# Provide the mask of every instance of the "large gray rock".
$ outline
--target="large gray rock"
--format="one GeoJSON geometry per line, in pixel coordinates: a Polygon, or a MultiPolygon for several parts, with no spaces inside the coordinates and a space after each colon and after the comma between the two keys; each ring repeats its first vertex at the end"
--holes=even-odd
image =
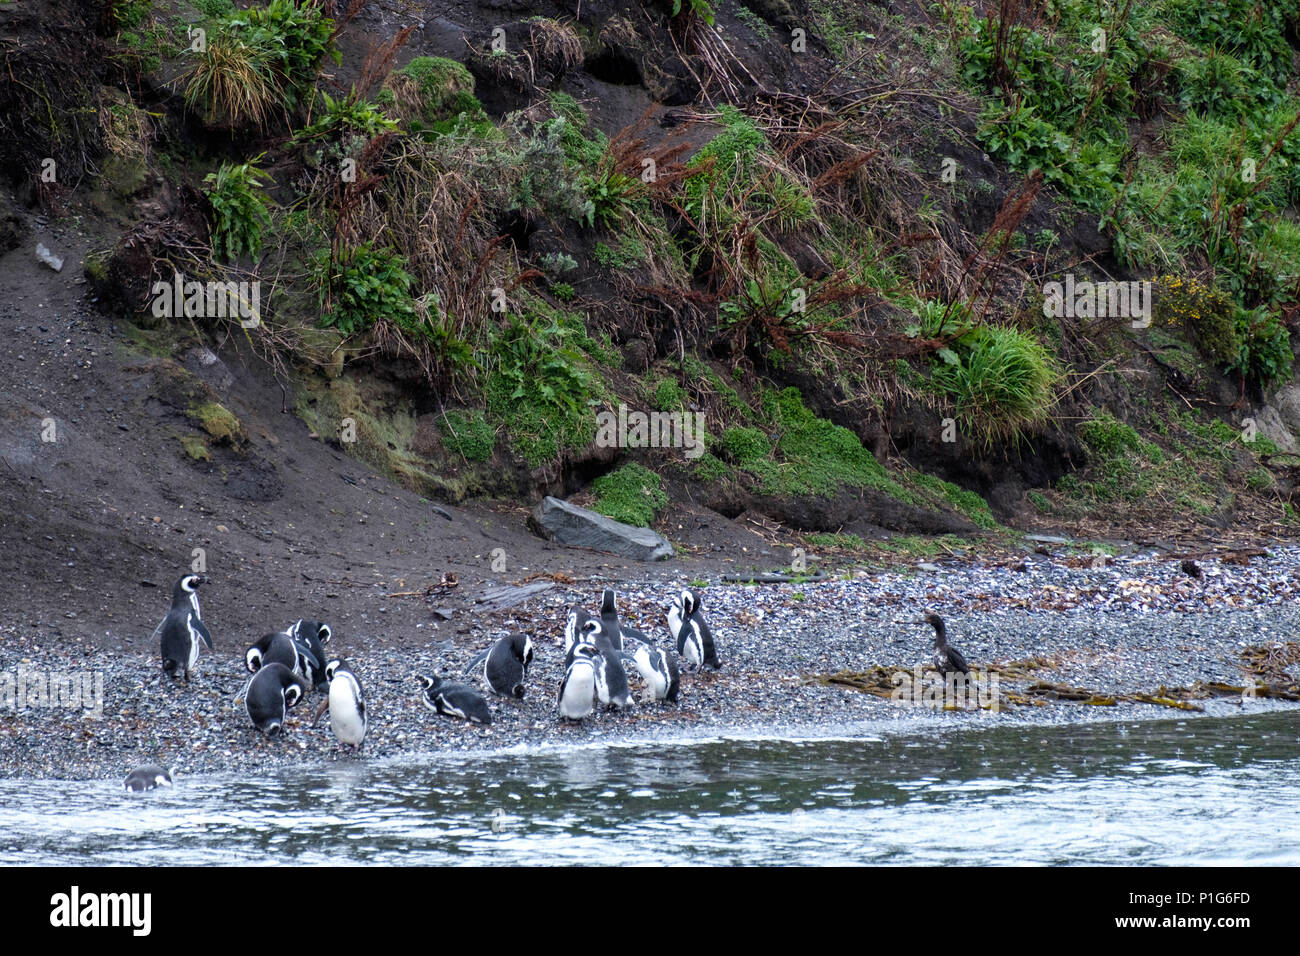
{"type": "Polygon", "coordinates": [[[1300,448],[1297,444],[1295,437],[1287,427],[1278,411],[1271,406],[1265,405],[1254,411],[1254,416],[1258,433],[1272,441],[1282,453],[1293,454],[1300,452],[1300,448]]]}
{"type": "Polygon", "coordinates": [[[1277,411],[1282,420],[1293,433],[1300,433],[1300,384],[1293,383],[1285,386],[1278,390],[1269,402],[1277,411]]]}
{"type": "Polygon", "coordinates": [[[592,511],[551,496],[546,496],[533,511],[530,521],[533,530],[544,538],[568,546],[589,548],[641,561],[662,560],[673,556],[674,549],[667,539],[650,529],[629,526],[592,511]]]}

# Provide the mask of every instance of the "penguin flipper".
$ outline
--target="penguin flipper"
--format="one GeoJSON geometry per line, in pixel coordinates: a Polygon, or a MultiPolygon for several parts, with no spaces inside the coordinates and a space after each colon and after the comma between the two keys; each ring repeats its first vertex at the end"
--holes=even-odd
{"type": "Polygon", "coordinates": [[[194,617],[192,621],[194,627],[210,651],[214,649],[214,645],[209,632],[205,624],[199,618],[194,617]]]}
{"type": "Polygon", "coordinates": [[[491,652],[492,647],[489,647],[474,658],[465,668],[462,673],[468,674],[484,663],[491,652]]]}

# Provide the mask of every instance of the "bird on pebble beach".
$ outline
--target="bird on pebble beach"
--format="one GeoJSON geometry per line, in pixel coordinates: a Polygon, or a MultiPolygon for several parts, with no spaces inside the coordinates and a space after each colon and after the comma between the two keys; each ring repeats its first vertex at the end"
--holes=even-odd
{"type": "Polygon", "coordinates": [[[287,631],[293,641],[299,660],[298,671],[305,679],[309,686],[309,690],[316,686],[323,686],[330,682],[325,670],[329,660],[325,648],[332,635],[331,628],[325,623],[313,620],[299,619],[292,624],[287,631]]]}
{"type": "Polygon", "coordinates": [[[667,614],[668,625],[679,655],[692,664],[696,670],[706,665],[717,671],[721,667],[712,634],[703,617],[700,596],[693,588],[683,588],[667,614]]]}
{"type": "Polygon", "coordinates": [[[299,659],[294,641],[289,631],[268,633],[247,648],[245,655],[245,665],[247,670],[254,674],[264,666],[273,663],[279,663],[295,672],[299,672],[299,659]]]}
{"type": "Polygon", "coordinates": [[[915,624],[930,624],[935,630],[933,660],[934,665],[942,676],[956,672],[969,674],[969,666],[961,652],[947,643],[945,622],[937,613],[929,612],[920,620],[909,622],[915,624]]]}
{"type": "Polygon", "coordinates": [[[576,642],[566,663],[565,674],[557,694],[557,705],[561,718],[568,720],[580,720],[593,712],[594,707],[593,700],[595,693],[596,665],[600,655],[592,643],[576,642]]]}
{"type": "Polygon", "coordinates": [[[327,698],[318,708],[314,716],[313,723],[319,720],[325,711],[329,710],[331,730],[340,743],[360,748],[366,734],[368,723],[364,698],[359,680],[346,661],[338,658],[329,661],[324,668],[329,687],[327,698]]]}
{"type": "Polygon", "coordinates": [[[160,786],[172,787],[172,771],[157,765],[144,765],[130,772],[124,780],[125,791],[136,792],[148,791],[160,786]]]}
{"type": "Polygon", "coordinates": [[[679,690],[679,670],[676,656],[670,649],[666,651],[643,641],[632,641],[630,651],[624,650],[624,659],[633,665],[640,675],[653,699],[676,703],[679,690]]]}
{"type": "Polygon", "coordinates": [[[426,706],[440,714],[457,717],[472,722],[486,725],[492,722],[490,709],[482,696],[468,685],[447,681],[435,674],[432,678],[416,674],[416,679],[424,686],[423,698],[426,706]]]}
{"type": "Polygon", "coordinates": [[[246,711],[255,728],[270,738],[282,733],[288,710],[298,703],[305,692],[305,686],[301,678],[282,664],[270,663],[261,667],[249,682],[243,694],[246,711]]]}
{"type": "Polygon", "coordinates": [[[492,693],[522,699],[525,695],[524,682],[534,657],[531,639],[523,633],[515,633],[499,639],[487,650],[480,654],[466,666],[464,673],[468,674],[479,666],[483,666],[485,682],[492,693]]]}
{"type": "Polygon", "coordinates": [[[201,619],[197,588],[208,581],[204,576],[189,574],[179,577],[174,586],[170,610],[155,630],[151,639],[159,639],[162,659],[162,668],[173,679],[180,668],[185,682],[189,682],[190,671],[195,668],[198,660],[200,641],[212,649],[213,645],[209,631],[201,619]]]}

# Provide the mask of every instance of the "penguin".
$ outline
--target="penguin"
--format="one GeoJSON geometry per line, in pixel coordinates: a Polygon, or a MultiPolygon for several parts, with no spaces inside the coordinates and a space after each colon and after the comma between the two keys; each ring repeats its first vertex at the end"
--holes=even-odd
{"type": "Polygon", "coordinates": [[[326,671],[328,660],[325,647],[332,635],[330,627],[325,623],[312,620],[299,619],[288,630],[296,649],[300,661],[299,672],[309,683],[309,689],[330,683],[326,671]]]}
{"type": "Polygon", "coordinates": [[[465,669],[466,675],[482,663],[484,670],[484,678],[489,689],[495,694],[523,699],[525,694],[524,683],[534,656],[531,639],[523,633],[516,633],[499,639],[488,650],[477,656],[465,669]]]}
{"type": "Polygon", "coordinates": [[[175,677],[178,668],[182,671],[185,682],[189,682],[190,671],[195,669],[198,660],[200,641],[213,650],[213,642],[206,626],[201,620],[197,589],[208,580],[203,576],[188,574],[179,578],[174,585],[170,610],[155,630],[151,639],[159,639],[163,670],[171,677],[175,677]]]}
{"type": "Polygon", "coordinates": [[[721,666],[711,632],[703,617],[698,592],[689,588],[683,588],[667,614],[669,628],[676,645],[677,653],[697,669],[706,666],[718,671],[721,666]]]}
{"type": "Polygon", "coordinates": [[[269,663],[262,666],[254,675],[244,693],[245,708],[254,726],[268,737],[273,737],[282,732],[288,709],[294,706],[303,696],[305,689],[302,679],[281,663],[269,663]]]}
{"type": "Polygon", "coordinates": [[[566,622],[565,635],[565,657],[564,666],[567,668],[572,658],[574,648],[583,643],[595,645],[595,634],[602,628],[599,619],[593,617],[583,609],[575,606],[569,610],[566,622]]]}
{"type": "Polygon", "coordinates": [[[915,624],[929,624],[935,629],[934,646],[932,660],[935,667],[944,678],[950,673],[969,674],[969,665],[959,650],[948,645],[946,637],[946,627],[944,621],[937,613],[929,612],[921,620],[909,622],[915,624]]]}
{"type": "Polygon", "coordinates": [[[623,653],[615,644],[615,637],[608,632],[603,621],[588,617],[583,626],[582,634],[589,634],[597,652],[595,660],[595,678],[597,697],[603,706],[613,709],[631,707],[633,702],[623,662],[623,653]]]}
{"type": "Polygon", "coordinates": [[[634,665],[654,699],[676,703],[679,690],[679,671],[676,655],[670,650],[666,652],[646,642],[637,641],[633,646],[631,652],[624,652],[624,659],[634,665]]]}
{"type": "Polygon", "coordinates": [[[359,680],[346,661],[338,658],[329,660],[325,667],[325,675],[329,685],[327,698],[316,711],[313,722],[318,721],[325,710],[329,710],[331,730],[340,743],[360,748],[366,734],[368,723],[363,693],[359,680]]]}
{"type": "Polygon", "coordinates": [[[576,643],[572,655],[566,665],[565,674],[557,694],[557,706],[562,720],[581,720],[593,712],[593,698],[595,690],[596,661],[599,655],[594,645],[589,643],[576,643]]]}
{"type": "Polygon", "coordinates": [[[144,765],[130,772],[124,780],[124,789],[129,792],[139,792],[151,790],[161,786],[173,786],[172,771],[157,765],[144,765]]]}
{"type": "Polygon", "coordinates": [[[265,635],[246,649],[245,664],[247,670],[254,674],[265,665],[278,662],[296,673],[299,669],[299,659],[293,639],[288,632],[273,632],[265,635]]]}
{"type": "Polygon", "coordinates": [[[491,713],[485,700],[472,688],[464,684],[449,682],[435,674],[432,678],[417,675],[417,679],[424,686],[424,698],[426,706],[440,714],[458,717],[472,722],[486,725],[492,722],[491,713]]]}
{"type": "Polygon", "coordinates": [[[602,628],[615,649],[621,652],[624,648],[622,632],[618,615],[615,606],[616,594],[614,590],[610,588],[603,589],[600,617],[602,628]]]}

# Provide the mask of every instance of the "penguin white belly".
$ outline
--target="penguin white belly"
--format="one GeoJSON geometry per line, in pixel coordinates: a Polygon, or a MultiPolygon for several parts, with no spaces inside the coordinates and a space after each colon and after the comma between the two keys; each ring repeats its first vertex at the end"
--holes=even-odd
{"type": "Polygon", "coordinates": [[[595,669],[591,666],[575,665],[571,670],[565,683],[559,706],[561,716],[570,719],[581,719],[591,714],[593,710],[593,695],[595,691],[595,669]]]}
{"type": "Polygon", "coordinates": [[[360,744],[366,733],[366,723],[364,717],[358,710],[353,690],[346,681],[337,679],[331,683],[329,695],[330,726],[335,737],[343,743],[355,746],[360,744]]]}
{"type": "Polygon", "coordinates": [[[672,641],[676,642],[680,633],[683,619],[681,608],[675,603],[668,612],[667,617],[667,621],[672,641]]]}
{"type": "Polygon", "coordinates": [[[191,618],[187,618],[186,625],[190,640],[187,667],[189,669],[194,669],[197,663],[199,657],[201,638],[198,632],[194,626],[191,618]]]}

